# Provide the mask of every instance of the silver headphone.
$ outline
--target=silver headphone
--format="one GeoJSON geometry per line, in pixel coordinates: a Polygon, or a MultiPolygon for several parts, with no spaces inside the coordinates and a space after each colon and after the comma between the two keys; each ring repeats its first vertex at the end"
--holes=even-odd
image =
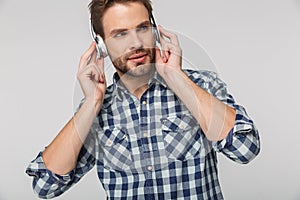
{"type": "MultiPolygon", "coordinates": [[[[103,57],[103,58],[107,56],[108,55],[106,46],[105,45],[104,41],[100,35],[96,34],[93,28],[93,26],[90,19],[90,29],[91,35],[93,39],[96,43],[97,53],[98,51],[98,57],[103,57]]],[[[154,17],[152,13],[151,12],[150,19],[151,23],[153,26],[153,34],[157,43],[159,43],[158,44],[160,48],[161,43],[160,42],[160,34],[156,23],[154,17]]]]}

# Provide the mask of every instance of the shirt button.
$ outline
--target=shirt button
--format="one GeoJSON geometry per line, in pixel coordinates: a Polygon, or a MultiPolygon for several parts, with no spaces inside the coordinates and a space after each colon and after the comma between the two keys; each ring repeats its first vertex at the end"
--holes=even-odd
{"type": "Polygon", "coordinates": [[[153,167],[152,166],[148,166],[147,169],[150,171],[152,171],[153,167]]]}
{"type": "Polygon", "coordinates": [[[145,101],[143,101],[142,104],[145,105],[148,103],[145,101]]]}
{"type": "Polygon", "coordinates": [[[55,190],[59,187],[58,186],[57,184],[53,184],[51,187],[51,189],[55,190]]]}
{"type": "Polygon", "coordinates": [[[112,146],[112,141],[109,139],[108,139],[106,144],[108,145],[106,146],[112,146]]]}
{"type": "Polygon", "coordinates": [[[144,138],[147,138],[149,136],[147,135],[149,134],[145,133],[143,134],[144,138]]]}
{"type": "Polygon", "coordinates": [[[181,124],[179,127],[180,129],[184,129],[185,128],[184,125],[181,124]]]}

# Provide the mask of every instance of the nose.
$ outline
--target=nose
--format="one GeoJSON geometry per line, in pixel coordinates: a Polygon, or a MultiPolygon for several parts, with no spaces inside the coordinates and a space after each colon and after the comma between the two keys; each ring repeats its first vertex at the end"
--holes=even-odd
{"type": "Polygon", "coordinates": [[[129,47],[131,51],[134,50],[139,49],[143,47],[143,43],[142,40],[136,31],[131,31],[130,38],[130,42],[129,46],[130,45],[129,47]]]}

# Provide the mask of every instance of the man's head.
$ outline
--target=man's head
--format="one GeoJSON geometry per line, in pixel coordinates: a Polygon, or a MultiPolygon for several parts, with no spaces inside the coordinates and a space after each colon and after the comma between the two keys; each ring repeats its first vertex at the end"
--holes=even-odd
{"type": "Polygon", "coordinates": [[[100,35],[104,40],[110,57],[119,74],[119,75],[127,73],[133,75],[138,76],[148,72],[150,68],[150,63],[153,63],[155,55],[155,38],[152,31],[152,26],[150,18],[152,8],[149,0],[93,0],[90,4],[91,18],[95,33],[100,35]]]}

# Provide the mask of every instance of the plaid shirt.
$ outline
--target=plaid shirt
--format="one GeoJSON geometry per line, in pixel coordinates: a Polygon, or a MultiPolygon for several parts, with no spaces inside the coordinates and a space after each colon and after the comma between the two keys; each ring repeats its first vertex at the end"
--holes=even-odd
{"type": "Polygon", "coordinates": [[[169,89],[163,79],[156,73],[149,82],[147,91],[138,99],[127,91],[119,82],[118,76],[115,75],[113,84],[107,88],[104,104],[97,118],[93,124],[80,152],[76,168],[66,175],[60,176],[46,169],[40,152],[36,159],[31,162],[26,171],[29,175],[34,176],[33,183],[34,190],[41,198],[50,198],[60,195],[76,183],[96,164],[98,176],[106,192],[108,199],[218,199],[223,199],[218,177],[216,152],[221,152],[231,159],[239,163],[247,163],[259,153],[259,136],[256,128],[243,107],[235,103],[233,97],[228,94],[225,83],[220,80],[214,72],[185,70],[186,74],[198,85],[228,105],[236,109],[236,119],[234,127],[224,140],[216,142],[208,141],[198,123],[178,97],[169,89]]]}

